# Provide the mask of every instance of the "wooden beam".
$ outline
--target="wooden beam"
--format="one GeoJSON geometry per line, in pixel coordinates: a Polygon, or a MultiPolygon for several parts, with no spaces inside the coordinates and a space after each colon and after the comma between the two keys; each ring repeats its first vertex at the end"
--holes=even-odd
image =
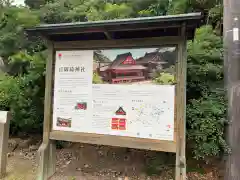
{"type": "MultiPolygon", "coordinates": [[[[95,27],[81,28],[81,30],[77,29],[67,30],[69,31],[64,30],[60,31],[58,30],[54,30],[46,32],[44,32],[48,35],[53,35],[62,34],[64,35],[69,34],[73,34],[90,33],[101,33],[106,31],[109,32],[117,32],[135,31],[152,30],[161,29],[176,28],[180,28],[180,25],[178,24],[172,24],[161,26],[155,24],[153,25],[147,25],[143,27],[130,26],[124,27],[126,26],[120,27],[122,26],[113,27],[103,28],[95,27]]],[[[194,24],[193,27],[195,27],[194,24]]]]}
{"type": "Polygon", "coordinates": [[[111,34],[107,31],[104,31],[104,33],[108,40],[111,40],[112,38],[111,34]]]}
{"type": "Polygon", "coordinates": [[[171,141],[167,141],[157,140],[148,139],[136,138],[119,136],[107,135],[94,134],[86,133],[72,132],[56,131],[52,131],[50,134],[50,138],[56,140],[61,140],[73,142],[77,142],[93,144],[105,145],[121,147],[126,147],[131,148],[142,149],[159,151],[170,152],[176,152],[176,146],[175,142],[171,141]]]}
{"type": "Polygon", "coordinates": [[[172,36],[168,37],[161,37],[147,38],[143,38],[115,40],[100,40],[80,41],[72,41],[58,42],[54,42],[54,49],[57,50],[65,50],[84,49],[100,49],[119,48],[124,48],[129,47],[127,48],[142,47],[151,47],[170,46],[175,46],[181,42],[181,37],[176,36],[172,36]]]}

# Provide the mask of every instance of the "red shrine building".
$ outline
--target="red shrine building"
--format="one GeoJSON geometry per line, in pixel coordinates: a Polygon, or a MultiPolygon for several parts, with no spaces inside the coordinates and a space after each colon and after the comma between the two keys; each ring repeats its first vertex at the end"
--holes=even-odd
{"type": "Polygon", "coordinates": [[[117,83],[124,83],[140,81],[144,81],[146,78],[146,69],[148,68],[142,65],[136,64],[136,60],[133,58],[131,53],[129,52],[130,53],[126,53],[118,55],[117,55],[116,59],[103,71],[100,70],[100,74],[104,77],[104,80],[114,84],[117,83]]]}

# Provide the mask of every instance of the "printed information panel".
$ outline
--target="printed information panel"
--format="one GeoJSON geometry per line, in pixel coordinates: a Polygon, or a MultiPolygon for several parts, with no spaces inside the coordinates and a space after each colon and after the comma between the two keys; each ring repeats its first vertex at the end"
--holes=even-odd
{"type": "Polygon", "coordinates": [[[71,51],[56,51],[54,95],[53,116],[53,130],[113,135],[153,139],[174,141],[174,110],[175,88],[174,84],[175,62],[175,53],[176,49],[172,47],[164,48],[125,49],[104,50],[71,51]]]}

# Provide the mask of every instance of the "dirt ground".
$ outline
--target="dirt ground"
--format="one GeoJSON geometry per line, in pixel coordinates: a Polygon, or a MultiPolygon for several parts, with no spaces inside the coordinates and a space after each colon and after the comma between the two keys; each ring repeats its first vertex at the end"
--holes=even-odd
{"type": "MultiPolygon", "coordinates": [[[[122,148],[118,148],[103,146],[80,144],[65,143],[63,149],[57,149],[57,170],[55,174],[50,180],[172,180],[174,176],[173,168],[168,163],[168,167],[163,164],[166,162],[162,156],[162,163],[159,163],[159,158],[157,164],[149,160],[154,160],[154,157],[159,156],[159,153],[146,151],[122,148]],[[157,172],[158,175],[146,175],[150,172],[157,172]],[[150,166],[154,166],[154,171],[149,168],[150,166]]],[[[41,142],[40,141],[25,139],[26,140],[18,139],[10,139],[9,144],[7,175],[3,180],[35,180],[37,172],[37,150],[41,142]]],[[[220,180],[218,171],[214,168],[208,166],[207,170],[203,170],[203,172],[197,172],[196,168],[190,172],[188,172],[188,180],[220,180]]]]}

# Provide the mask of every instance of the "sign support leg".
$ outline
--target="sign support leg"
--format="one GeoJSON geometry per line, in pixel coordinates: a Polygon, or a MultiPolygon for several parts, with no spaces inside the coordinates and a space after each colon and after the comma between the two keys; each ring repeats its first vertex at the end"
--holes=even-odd
{"type": "Polygon", "coordinates": [[[56,168],[56,148],[55,141],[51,140],[50,140],[48,144],[44,144],[44,142],[40,147],[38,151],[38,156],[39,160],[38,165],[38,180],[46,180],[52,176],[54,175],[56,168]]]}
{"type": "Polygon", "coordinates": [[[48,41],[48,45],[49,55],[46,64],[46,74],[45,91],[44,114],[43,137],[43,141],[38,151],[39,164],[38,165],[38,180],[46,180],[50,177],[55,173],[56,161],[56,147],[55,142],[54,140],[50,140],[50,135],[52,120],[52,99],[53,69],[53,61],[54,57],[53,44],[49,42],[48,41]]]}
{"type": "Polygon", "coordinates": [[[186,159],[185,154],[186,136],[185,138],[186,130],[186,73],[187,65],[186,40],[186,36],[185,35],[186,27],[184,23],[182,26],[181,32],[181,36],[184,40],[182,42],[178,44],[178,58],[176,75],[177,77],[177,90],[176,94],[177,98],[176,105],[177,124],[176,122],[177,129],[177,133],[176,142],[177,146],[176,153],[176,162],[175,179],[178,180],[186,180],[186,159]]]}

